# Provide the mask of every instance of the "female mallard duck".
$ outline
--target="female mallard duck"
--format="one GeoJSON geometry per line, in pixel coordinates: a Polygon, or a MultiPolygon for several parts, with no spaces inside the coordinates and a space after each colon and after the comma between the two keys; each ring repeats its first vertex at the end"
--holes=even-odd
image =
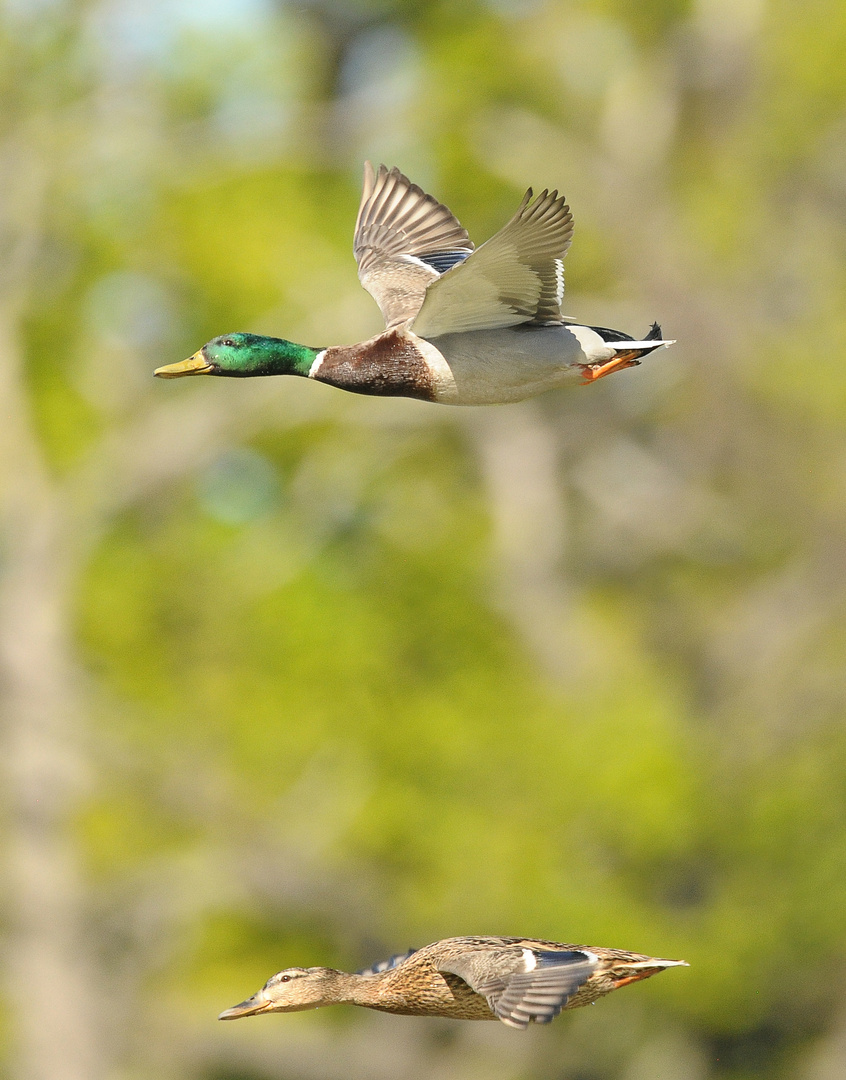
{"type": "Polygon", "coordinates": [[[530,188],[515,215],[494,237],[475,250],[466,231],[448,209],[411,182],[397,168],[374,170],[368,161],[353,242],[360,280],[377,302],[385,319],[386,331],[353,346],[312,347],[242,332],[215,338],[186,361],[158,368],[155,374],[166,379],[201,374],[240,377],[287,374],[307,377],[362,394],[412,397],[445,404],[477,405],[515,402],[575,380],[589,382],[638,363],[647,354],[667,344],[656,323],[644,340],[636,341],[620,331],[581,325],[562,314],[563,260],[573,234],[573,218],[563,196],[544,190],[533,202],[530,188]]]}
{"type": "Polygon", "coordinates": [[[586,1005],[620,987],[648,977],[670,966],[687,966],[684,961],[661,959],[624,951],[562,944],[544,940],[500,937],[460,937],[441,940],[422,949],[403,954],[356,974],[326,968],[288,968],[274,975],[255,995],[220,1014],[224,1021],[261,1013],[302,1011],[331,1004],[352,1004],[391,1013],[475,1020],[500,1020],[508,1026],[524,1029],[531,1022],[548,1023],[562,1011],[586,1005]]]}

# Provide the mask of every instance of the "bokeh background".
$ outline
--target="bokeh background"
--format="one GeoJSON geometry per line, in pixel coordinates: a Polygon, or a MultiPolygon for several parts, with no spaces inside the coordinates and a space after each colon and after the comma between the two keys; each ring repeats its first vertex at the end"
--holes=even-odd
{"type": "Polygon", "coordinates": [[[3,728],[0,1047],[3,1075],[18,1080],[541,1080],[834,1080],[846,1075],[846,432],[846,7],[838,0],[467,0],[463,2],[210,0],[6,0],[0,7],[0,653],[3,728]],[[396,164],[449,205],[479,242],[508,219],[528,184],[566,191],[578,226],[567,264],[568,313],[641,335],[656,318],[677,346],[598,384],[507,407],[465,410],[359,397],[297,379],[153,381],[153,367],[183,358],[215,334],[247,328],[317,345],[356,341],[379,330],[379,311],[357,283],[351,241],[364,158],[396,164]],[[219,1025],[214,1017],[286,965],[326,964],[354,969],[411,946],[461,933],[522,934],[686,958],[692,964],[522,1035],[498,1025],[397,1018],[345,1008],[219,1025]]]}

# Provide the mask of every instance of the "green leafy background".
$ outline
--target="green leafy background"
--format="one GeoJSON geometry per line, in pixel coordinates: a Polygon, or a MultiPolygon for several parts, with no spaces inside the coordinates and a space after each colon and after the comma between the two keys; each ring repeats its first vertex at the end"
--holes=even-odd
{"type": "Polygon", "coordinates": [[[0,645],[5,715],[2,922],[6,940],[0,1040],[7,1075],[24,1080],[510,1078],[565,1080],[834,1080],[846,1071],[846,759],[844,658],[846,602],[846,7],[833,1],[715,0],[274,3],[262,0],[15,3],[0,5],[0,365],[3,371],[0,645]],[[242,328],[326,346],[378,332],[378,310],[357,284],[350,241],[364,158],[396,164],[452,208],[478,243],[508,219],[528,184],[566,191],[578,226],[567,264],[567,311],[640,336],[655,317],[678,345],[600,384],[502,408],[461,410],[352,396],[299,380],[153,382],[152,368],[187,356],[213,335],[242,328]],[[685,958],[691,964],[528,1033],[336,1009],[218,1026],[214,1016],[290,964],[356,968],[414,945],[466,932],[535,936],[685,958]]]}

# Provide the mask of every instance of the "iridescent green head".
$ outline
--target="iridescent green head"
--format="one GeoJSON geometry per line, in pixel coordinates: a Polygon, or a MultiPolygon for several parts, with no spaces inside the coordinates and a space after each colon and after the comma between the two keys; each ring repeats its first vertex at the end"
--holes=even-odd
{"type": "Polygon", "coordinates": [[[210,375],[236,377],[244,377],[285,374],[307,376],[314,360],[321,350],[281,339],[240,332],[214,338],[195,354],[182,362],[158,368],[153,374],[162,378],[176,378],[189,375],[210,375]]]}

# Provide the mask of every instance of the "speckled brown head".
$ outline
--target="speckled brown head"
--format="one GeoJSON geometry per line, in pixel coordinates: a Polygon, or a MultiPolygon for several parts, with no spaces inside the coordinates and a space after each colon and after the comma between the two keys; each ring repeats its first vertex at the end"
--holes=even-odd
{"type": "Polygon", "coordinates": [[[265,1013],[302,1011],[316,1008],[322,1005],[340,1003],[347,1000],[343,994],[344,973],[330,968],[315,967],[311,968],[292,967],[281,971],[272,976],[256,994],[220,1014],[219,1019],[228,1020],[265,1013]]]}

